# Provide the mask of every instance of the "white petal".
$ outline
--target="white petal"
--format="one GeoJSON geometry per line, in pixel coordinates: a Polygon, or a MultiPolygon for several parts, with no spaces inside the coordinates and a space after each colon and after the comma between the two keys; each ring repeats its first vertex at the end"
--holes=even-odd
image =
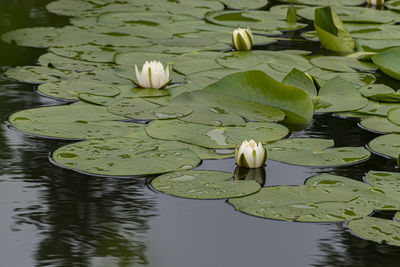
{"type": "Polygon", "coordinates": [[[136,65],[135,66],[136,81],[136,82],[142,86],[143,86],[141,79],[141,74],[138,69],[136,65]]]}
{"type": "Polygon", "coordinates": [[[252,149],[249,147],[248,146],[244,152],[244,155],[248,163],[250,168],[253,168],[255,165],[255,161],[253,155],[253,149],[252,149]]]}

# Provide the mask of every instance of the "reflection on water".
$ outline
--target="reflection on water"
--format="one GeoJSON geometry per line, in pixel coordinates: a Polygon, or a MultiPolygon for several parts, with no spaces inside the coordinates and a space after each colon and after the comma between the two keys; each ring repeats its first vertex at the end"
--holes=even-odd
{"type": "MultiPolygon", "coordinates": [[[[176,198],[149,190],[144,179],[111,179],[87,176],[56,167],[48,162],[48,153],[68,142],[41,139],[14,131],[3,125],[0,129],[0,250],[1,266],[130,266],[134,265],[167,266],[222,266],[397,266],[400,249],[377,244],[355,237],[341,224],[311,224],[273,221],[249,216],[235,211],[224,201],[199,201],[176,198]]],[[[309,168],[268,161],[266,166],[267,180],[264,175],[241,173],[240,176],[254,177],[267,186],[302,184],[307,177],[325,172],[361,180],[369,169],[395,171],[395,161],[373,155],[369,160],[360,164],[335,168],[309,168]]],[[[69,18],[48,14],[43,6],[51,0],[0,0],[0,33],[15,28],[31,26],[60,26],[66,24],[69,18]]],[[[358,128],[356,120],[346,120],[328,115],[316,115],[312,126],[291,136],[296,137],[313,137],[334,139],[337,146],[363,146],[377,135],[358,128]]],[[[33,92],[34,86],[7,79],[0,76],[0,94],[1,116],[4,121],[10,112],[37,106],[62,103],[39,96],[33,92]]],[[[44,50],[18,47],[0,43],[1,73],[9,67],[20,65],[32,65],[44,50]]],[[[205,161],[198,169],[216,170],[234,172],[234,158],[216,161],[205,161]]],[[[299,46],[285,40],[275,45],[256,49],[319,49],[315,43],[305,43],[299,46]]],[[[325,50],[318,51],[324,55],[325,50]]]]}

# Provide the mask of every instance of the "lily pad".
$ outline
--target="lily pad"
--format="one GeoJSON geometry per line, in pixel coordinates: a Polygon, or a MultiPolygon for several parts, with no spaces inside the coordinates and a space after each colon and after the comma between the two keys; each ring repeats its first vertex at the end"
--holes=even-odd
{"type": "Polygon", "coordinates": [[[347,57],[331,56],[326,56],[322,57],[316,57],[310,60],[310,63],[317,67],[328,70],[340,72],[352,72],[361,71],[365,72],[374,71],[378,69],[378,67],[372,63],[360,61],[354,58],[347,57]]]}
{"type": "Polygon", "coordinates": [[[313,71],[314,69],[309,72],[315,79],[320,86],[322,86],[328,81],[338,76],[349,82],[354,86],[358,88],[364,86],[373,84],[376,80],[375,76],[369,73],[361,73],[357,72],[357,73],[353,72],[349,73],[331,72],[323,74],[314,74],[313,71]]]}
{"type": "Polygon", "coordinates": [[[400,126],[400,106],[399,108],[395,108],[388,111],[388,119],[392,122],[400,126]]]}
{"type": "Polygon", "coordinates": [[[389,76],[395,79],[400,80],[400,48],[394,48],[390,49],[380,53],[373,56],[372,57],[373,62],[379,67],[379,69],[389,76]]]}
{"type": "Polygon", "coordinates": [[[241,0],[222,0],[221,2],[228,6],[228,7],[236,9],[259,9],[267,5],[268,5],[268,0],[256,0],[245,2],[244,2],[241,0]]]}
{"type": "Polygon", "coordinates": [[[326,82],[320,89],[317,97],[314,97],[315,101],[314,105],[315,109],[315,112],[335,112],[357,110],[364,107],[368,104],[368,100],[360,94],[360,92],[350,83],[339,76],[332,79],[326,82]]]}
{"type": "Polygon", "coordinates": [[[397,159],[400,153],[400,134],[389,134],[387,135],[383,135],[376,138],[371,141],[368,145],[372,152],[377,153],[377,154],[397,159]]]}
{"type": "Polygon", "coordinates": [[[365,114],[379,116],[387,116],[389,110],[390,110],[399,106],[398,105],[397,103],[390,103],[368,100],[368,104],[364,107],[361,109],[355,111],[355,112],[365,114]]]}
{"type": "Polygon", "coordinates": [[[330,6],[315,9],[315,15],[314,26],[322,46],[329,50],[341,52],[353,52],[355,47],[354,41],[342,22],[330,6]]]}
{"type": "Polygon", "coordinates": [[[365,86],[359,89],[360,93],[361,93],[366,97],[370,98],[377,101],[388,102],[400,102],[400,90],[396,91],[390,87],[386,85],[382,84],[375,84],[371,85],[365,86]]]}
{"type": "Polygon", "coordinates": [[[232,178],[232,174],[223,172],[213,171],[180,171],[162,175],[152,180],[151,184],[156,190],[161,191],[170,195],[187,198],[200,199],[219,199],[240,197],[252,194],[260,190],[260,185],[255,181],[250,181],[228,180],[228,179],[232,178]]]}
{"type": "Polygon", "coordinates": [[[397,199],[397,202],[400,198],[400,173],[396,172],[374,171],[369,171],[366,177],[365,176],[365,181],[373,187],[381,189],[389,196],[394,199],[397,199]]]}
{"type": "Polygon", "coordinates": [[[241,144],[244,139],[248,140],[253,139],[264,144],[284,138],[288,133],[288,129],[284,126],[273,123],[269,123],[249,122],[246,126],[242,127],[229,126],[225,127],[215,127],[207,125],[186,122],[178,120],[156,120],[149,123],[145,129],[148,135],[153,138],[165,140],[175,140],[200,146],[210,148],[233,148],[241,144]]]}
{"type": "Polygon", "coordinates": [[[191,113],[192,111],[190,108],[184,105],[174,104],[173,105],[161,106],[150,102],[142,98],[127,98],[109,105],[107,109],[111,113],[129,118],[140,120],[168,119],[178,118],[183,117],[191,113]]]}
{"type": "Polygon", "coordinates": [[[371,154],[368,150],[362,147],[336,147],[332,148],[334,145],[334,141],[326,139],[306,138],[292,138],[279,141],[265,145],[268,153],[268,158],[274,160],[290,164],[305,166],[317,166],[315,167],[338,166],[358,163],[369,158],[371,154]]]}
{"type": "Polygon", "coordinates": [[[116,121],[125,119],[125,117],[115,115],[107,112],[106,108],[87,104],[76,103],[71,105],[53,106],[30,109],[14,113],[9,117],[9,121],[13,127],[24,132],[44,137],[70,139],[94,139],[101,138],[122,137],[139,131],[143,131],[144,126],[141,124],[116,121]]]}
{"type": "Polygon", "coordinates": [[[284,0],[281,2],[286,2],[296,4],[302,4],[319,6],[326,5],[332,6],[337,5],[341,6],[344,5],[351,6],[355,6],[364,4],[365,1],[361,0],[284,0]]]}
{"type": "Polygon", "coordinates": [[[317,90],[314,83],[312,79],[303,72],[295,68],[281,81],[284,83],[292,86],[297,87],[303,90],[307,93],[312,97],[316,96],[317,94],[317,90]]]}
{"type": "Polygon", "coordinates": [[[325,222],[344,221],[362,217],[372,213],[374,207],[362,205],[354,199],[355,194],[346,190],[334,187],[320,187],[314,186],[303,185],[299,186],[278,186],[262,188],[259,192],[249,196],[233,199],[229,199],[229,203],[233,205],[235,209],[251,215],[272,219],[288,221],[317,222],[325,222]]]}
{"type": "Polygon", "coordinates": [[[245,72],[235,73],[225,77],[219,81],[206,87],[204,90],[208,90],[220,94],[225,94],[240,97],[252,101],[276,107],[282,110],[286,113],[285,121],[289,123],[298,124],[308,124],[312,118],[313,110],[313,105],[307,93],[298,88],[278,82],[263,72],[259,71],[249,71],[245,72]]]}
{"type": "Polygon", "coordinates": [[[168,54],[160,54],[151,52],[147,52],[139,51],[134,50],[134,51],[127,52],[123,52],[114,54],[114,62],[117,64],[132,66],[137,65],[138,67],[142,66],[145,62],[146,61],[151,61],[153,60],[160,61],[165,65],[170,64],[168,65],[173,65],[176,61],[176,55],[168,54]]]}
{"type": "Polygon", "coordinates": [[[374,117],[370,117],[363,119],[360,123],[360,125],[368,130],[375,132],[384,133],[400,133],[400,125],[395,124],[390,121],[385,117],[380,117],[372,116],[374,117]]]}
{"type": "Polygon", "coordinates": [[[348,226],[353,233],[362,238],[376,242],[396,246],[400,246],[400,222],[391,220],[387,220],[379,218],[369,217],[364,218],[350,221],[348,226]]]}
{"type": "Polygon", "coordinates": [[[102,140],[90,140],[76,143],[64,146],[56,150],[51,156],[57,165],[80,172],[92,174],[111,176],[140,176],[170,172],[175,170],[190,169],[194,167],[200,163],[200,159],[195,153],[188,149],[174,150],[161,150],[156,142],[146,140],[130,138],[113,138],[102,140]]]}

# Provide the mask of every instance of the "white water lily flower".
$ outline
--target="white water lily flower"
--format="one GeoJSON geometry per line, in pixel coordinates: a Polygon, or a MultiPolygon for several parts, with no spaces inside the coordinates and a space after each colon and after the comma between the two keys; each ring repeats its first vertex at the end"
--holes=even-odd
{"type": "Polygon", "coordinates": [[[247,51],[252,49],[253,40],[253,36],[251,31],[250,28],[238,28],[233,31],[232,37],[232,41],[234,48],[238,51],[247,51]]]}
{"type": "Polygon", "coordinates": [[[384,0],[367,0],[368,4],[376,6],[379,6],[384,4],[384,0]]]}
{"type": "Polygon", "coordinates": [[[144,88],[148,88],[159,89],[164,87],[171,82],[170,75],[170,67],[168,66],[164,69],[162,63],[158,61],[149,61],[151,62],[146,61],[143,66],[141,73],[136,65],[135,66],[136,77],[137,81],[132,81],[139,87],[144,88]]]}
{"type": "Polygon", "coordinates": [[[264,165],[265,162],[267,157],[267,153],[265,149],[259,141],[258,145],[254,140],[249,140],[251,141],[244,140],[239,149],[236,146],[235,151],[235,158],[237,163],[239,167],[252,168],[258,168],[264,165]]]}

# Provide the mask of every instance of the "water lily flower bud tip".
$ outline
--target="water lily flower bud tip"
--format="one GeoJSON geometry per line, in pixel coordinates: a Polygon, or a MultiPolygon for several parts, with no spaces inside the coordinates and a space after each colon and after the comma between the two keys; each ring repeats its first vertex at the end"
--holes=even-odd
{"type": "Polygon", "coordinates": [[[148,88],[159,89],[163,88],[171,82],[170,75],[170,66],[163,67],[162,63],[158,61],[149,61],[151,62],[146,61],[143,66],[141,73],[135,64],[136,81],[132,81],[136,84],[135,85],[141,88],[148,88]]]}
{"type": "Polygon", "coordinates": [[[251,31],[250,28],[238,28],[233,31],[232,37],[232,41],[234,48],[238,51],[248,51],[252,49],[253,40],[253,36],[251,31]]]}
{"type": "Polygon", "coordinates": [[[368,4],[375,6],[379,6],[384,4],[384,0],[367,0],[368,4]]]}
{"type": "Polygon", "coordinates": [[[258,145],[254,140],[249,140],[251,141],[244,140],[240,147],[240,148],[235,147],[235,158],[237,163],[239,167],[252,168],[258,168],[263,166],[265,162],[267,157],[267,153],[265,149],[259,141],[258,145]]]}

